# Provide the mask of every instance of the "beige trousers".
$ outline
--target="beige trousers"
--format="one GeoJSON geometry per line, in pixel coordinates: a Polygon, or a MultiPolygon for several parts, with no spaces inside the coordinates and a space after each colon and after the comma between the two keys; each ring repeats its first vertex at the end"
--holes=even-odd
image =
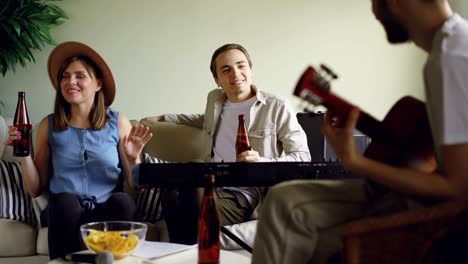
{"type": "Polygon", "coordinates": [[[366,194],[366,182],[361,179],[350,179],[346,180],[300,180],[287,182],[274,186],[268,193],[261,210],[253,254],[252,263],[266,263],[270,264],[281,263],[293,263],[297,264],[304,263],[326,263],[330,256],[340,251],[341,247],[341,229],[342,225],[363,216],[368,208],[368,198],[366,194]]]}

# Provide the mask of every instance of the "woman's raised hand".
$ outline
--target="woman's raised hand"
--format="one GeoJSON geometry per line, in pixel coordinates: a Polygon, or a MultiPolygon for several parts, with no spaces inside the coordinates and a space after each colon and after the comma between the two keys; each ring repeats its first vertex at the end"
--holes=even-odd
{"type": "Polygon", "coordinates": [[[151,138],[153,134],[149,132],[149,127],[139,124],[141,125],[133,125],[130,134],[124,137],[124,147],[127,158],[130,162],[134,162],[138,160],[141,154],[142,150],[146,144],[151,138]]]}

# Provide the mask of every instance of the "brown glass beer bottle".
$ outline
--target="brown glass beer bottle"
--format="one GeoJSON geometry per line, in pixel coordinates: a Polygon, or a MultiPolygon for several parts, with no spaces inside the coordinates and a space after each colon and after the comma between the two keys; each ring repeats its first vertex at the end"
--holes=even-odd
{"type": "Polygon", "coordinates": [[[198,242],[198,264],[218,264],[220,257],[220,217],[216,205],[214,197],[214,175],[210,174],[205,176],[205,182],[203,199],[202,200],[201,211],[199,219],[198,242]]]}
{"type": "Polygon", "coordinates": [[[13,124],[21,134],[21,139],[13,141],[13,150],[14,156],[18,156],[22,157],[29,156],[30,152],[30,143],[32,126],[30,122],[27,110],[25,99],[25,92],[18,92],[18,99],[17,106],[14,118],[14,122],[13,124]]]}
{"type": "Polygon", "coordinates": [[[242,114],[238,116],[239,123],[238,124],[238,128],[236,142],[236,157],[241,153],[245,151],[250,150],[252,149],[248,138],[247,130],[245,124],[245,119],[243,114],[242,114]]]}

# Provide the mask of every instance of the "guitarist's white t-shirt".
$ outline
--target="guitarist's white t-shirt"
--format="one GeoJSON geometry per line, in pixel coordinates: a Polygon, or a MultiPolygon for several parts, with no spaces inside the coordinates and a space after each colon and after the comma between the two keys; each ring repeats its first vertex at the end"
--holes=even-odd
{"type": "Polygon", "coordinates": [[[468,68],[468,22],[455,13],[451,18],[447,20],[436,34],[433,43],[432,51],[429,56],[424,69],[424,76],[427,100],[427,107],[436,149],[438,160],[441,161],[440,148],[444,145],[448,145],[464,143],[468,143],[468,76],[467,72],[468,68]]]}

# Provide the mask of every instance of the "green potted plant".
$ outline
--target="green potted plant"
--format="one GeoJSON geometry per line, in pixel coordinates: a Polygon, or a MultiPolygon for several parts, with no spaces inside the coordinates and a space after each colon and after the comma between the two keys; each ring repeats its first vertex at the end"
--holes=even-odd
{"type": "MultiPolygon", "coordinates": [[[[27,62],[35,61],[33,51],[42,49],[47,44],[56,45],[49,32],[52,28],[61,24],[68,18],[62,9],[56,5],[48,3],[52,1],[61,1],[59,0],[3,0],[0,9],[0,44],[0,71],[4,77],[8,70],[15,71],[18,62],[23,68],[27,62]]],[[[0,105],[4,105],[0,100],[0,105]]]]}

